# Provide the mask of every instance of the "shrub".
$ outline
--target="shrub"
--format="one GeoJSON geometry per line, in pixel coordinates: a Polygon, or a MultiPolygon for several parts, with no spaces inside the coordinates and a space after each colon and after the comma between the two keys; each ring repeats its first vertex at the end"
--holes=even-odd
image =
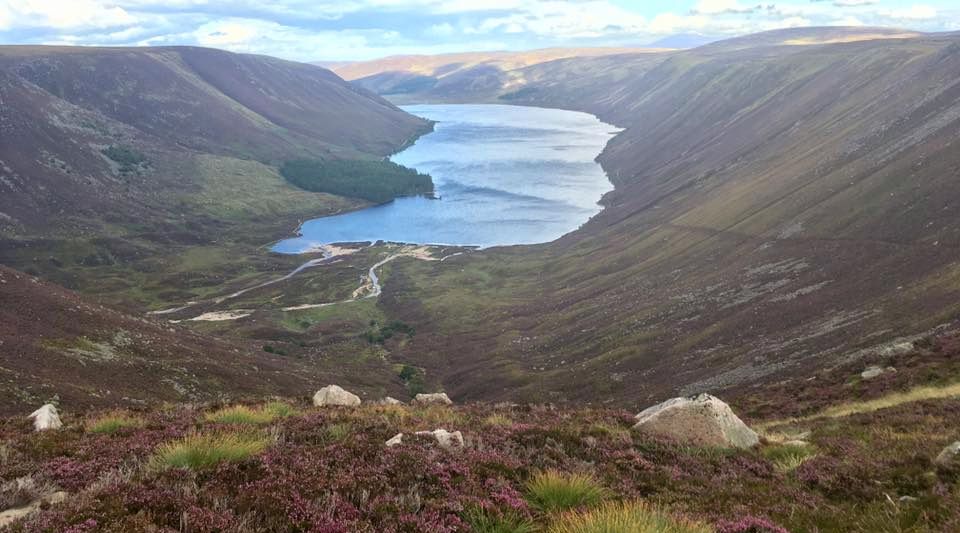
{"type": "Polygon", "coordinates": [[[170,468],[189,469],[200,469],[216,465],[225,461],[241,461],[261,452],[269,446],[269,440],[264,434],[245,433],[192,434],[172,442],[161,445],[151,459],[150,466],[157,471],[170,468]]]}
{"type": "Polygon", "coordinates": [[[598,482],[593,476],[586,474],[571,474],[555,471],[546,471],[537,474],[527,482],[527,498],[532,506],[544,512],[562,511],[577,507],[595,505],[608,496],[609,491],[598,482]]]}
{"type": "Polygon", "coordinates": [[[466,513],[465,519],[474,533],[532,533],[538,530],[538,526],[529,519],[518,516],[514,513],[510,513],[502,514],[490,511],[479,509],[474,509],[466,513]]]}
{"type": "Polygon", "coordinates": [[[138,428],[144,425],[143,419],[121,412],[115,412],[100,417],[90,421],[86,424],[86,430],[95,433],[113,434],[122,429],[129,428],[138,428]]]}
{"type": "Polygon", "coordinates": [[[270,411],[265,408],[257,409],[241,405],[221,409],[205,415],[204,419],[208,422],[227,424],[246,424],[251,425],[266,424],[272,422],[277,416],[274,412],[270,411]]]}
{"type": "Polygon", "coordinates": [[[564,513],[548,528],[548,533],[709,533],[713,530],[706,525],[672,517],[642,502],[621,502],[605,504],[598,508],[586,511],[564,513]]]}
{"type": "Polygon", "coordinates": [[[110,159],[119,164],[120,173],[132,173],[139,169],[141,165],[144,165],[148,163],[147,159],[143,154],[128,146],[122,146],[114,145],[102,150],[103,154],[110,159]]]}
{"type": "Polygon", "coordinates": [[[285,356],[289,355],[287,351],[283,349],[275,347],[271,345],[263,345],[263,351],[276,355],[285,356]]]}
{"type": "Polygon", "coordinates": [[[423,370],[408,364],[403,364],[398,374],[400,378],[406,386],[409,393],[413,396],[426,391],[425,374],[423,370]]]}

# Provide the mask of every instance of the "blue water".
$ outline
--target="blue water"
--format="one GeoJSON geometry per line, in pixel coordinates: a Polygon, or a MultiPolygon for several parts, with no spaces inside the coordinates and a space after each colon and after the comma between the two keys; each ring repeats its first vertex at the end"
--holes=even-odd
{"type": "Polygon", "coordinates": [[[343,214],[310,220],[301,226],[301,236],[279,242],[272,250],[283,253],[301,253],[316,245],[343,242],[387,241],[409,243],[490,246],[549,242],[577,228],[601,209],[597,202],[612,186],[595,159],[616,129],[589,114],[560,110],[501,105],[415,105],[403,107],[410,113],[436,121],[435,131],[420,138],[414,145],[392,157],[395,162],[432,175],[438,199],[407,197],[382,205],[343,214]]]}

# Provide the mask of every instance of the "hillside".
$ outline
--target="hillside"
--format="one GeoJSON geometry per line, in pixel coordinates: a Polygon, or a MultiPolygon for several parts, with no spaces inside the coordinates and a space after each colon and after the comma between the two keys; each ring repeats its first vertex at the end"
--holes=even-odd
{"type": "Polygon", "coordinates": [[[897,339],[953,322],[957,318],[960,221],[953,208],[960,162],[954,145],[960,133],[960,43],[954,35],[805,46],[775,46],[678,52],[662,57],[570,59],[534,66],[545,78],[515,94],[514,103],[582,109],[627,129],[611,141],[599,159],[618,188],[603,199],[606,209],[582,228],[555,243],[537,247],[487,250],[440,264],[418,263],[392,269],[382,298],[390,314],[416,326],[419,335],[398,358],[423,367],[441,369],[442,381],[457,397],[586,400],[601,391],[615,402],[648,401],[678,392],[719,391],[773,380],[806,378],[812,371],[875,352],[897,351],[897,339]]]}
{"type": "Polygon", "coordinates": [[[107,205],[118,219],[142,214],[141,208],[156,209],[158,201],[176,205],[175,195],[203,186],[187,169],[202,155],[274,163],[299,156],[340,157],[381,156],[392,152],[423,130],[426,125],[375,96],[353,87],[322,68],[259,56],[240,55],[202,48],[98,49],[5,46],[0,49],[0,97],[3,101],[0,123],[6,141],[0,149],[4,175],[0,206],[6,230],[32,230],[67,223],[54,217],[86,219],[107,205]],[[109,147],[127,148],[143,156],[143,164],[128,169],[102,152],[109,147]]]}
{"type": "Polygon", "coordinates": [[[402,385],[383,364],[333,357],[306,348],[296,355],[277,355],[265,352],[262,345],[198,334],[184,326],[155,319],[136,318],[101,306],[71,292],[0,265],[0,365],[4,376],[0,384],[0,415],[10,416],[31,411],[39,404],[55,399],[76,409],[111,406],[134,407],[169,402],[204,401],[304,394],[333,380],[378,396],[388,393],[403,394],[402,385]]]}
{"type": "Polygon", "coordinates": [[[12,522],[10,531],[147,531],[163,529],[191,531],[460,532],[613,532],[730,533],[955,531],[960,523],[957,455],[944,454],[957,439],[958,388],[922,387],[924,370],[956,376],[957,337],[926,337],[905,355],[888,360],[902,370],[866,380],[852,367],[839,368],[814,394],[763,387],[733,401],[736,412],[756,404],[790,405],[793,397],[803,398],[791,417],[779,410],[745,419],[762,437],[755,446],[743,449],[698,445],[636,429],[635,410],[514,404],[414,405],[365,403],[357,406],[313,406],[300,397],[244,403],[171,404],[162,409],[82,410],[61,401],[62,428],[35,432],[23,416],[0,421],[4,450],[0,477],[11,481],[0,488],[0,523],[12,522]],[[445,427],[455,436],[444,442],[428,432],[445,427]]]}
{"type": "Polygon", "coordinates": [[[519,52],[484,52],[452,54],[397,56],[370,61],[330,65],[331,69],[345,79],[354,81],[355,85],[389,97],[395,102],[472,102],[495,100],[499,93],[524,85],[527,81],[522,74],[524,68],[557,60],[580,57],[585,58],[656,53],[663,50],[639,48],[552,48],[519,52]]]}
{"type": "Polygon", "coordinates": [[[139,309],[164,299],[154,293],[181,293],[191,297],[214,281],[263,258],[262,245],[290,234],[301,220],[365,205],[365,201],[303,191],[287,182],[277,171],[285,161],[304,158],[379,159],[405,146],[432,126],[374,95],[353,86],[321,67],[269,58],[198,48],[91,48],[4,46],[0,48],[0,198],[0,263],[139,309]],[[158,273],[167,278],[155,292],[143,289],[157,282],[158,273]],[[218,258],[232,256],[231,265],[218,258]]]}

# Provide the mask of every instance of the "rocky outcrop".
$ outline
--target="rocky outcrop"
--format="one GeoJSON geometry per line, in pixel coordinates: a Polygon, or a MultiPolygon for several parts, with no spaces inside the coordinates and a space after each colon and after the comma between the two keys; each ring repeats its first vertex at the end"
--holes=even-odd
{"type": "Polygon", "coordinates": [[[440,447],[447,450],[460,449],[464,447],[464,440],[461,432],[459,431],[450,432],[444,429],[437,429],[433,431],[420,431],[415,434],[419,436],[428,436],[434,438],[440,447]]]}
{"type": "Polygon", "coordinates": [[[403,405],[403,402],[392,397],[387,396],[381,400],[380,400],[379,404],[384,405],[403,405]]]}
{"type": "Polygon", "coordinates": [[[404,435],[403,433],[399,433],[394,436],[385,442],[386,447],[392,447],[397,446],[402,444],[402,440],[404,435]]]}
{"type": "Polygon", "coordinates": [[[336,385],[329,385],[316,392],[313,398],[313,405],[318,406],[356,406],[361,404],[361,399],[356,395],[351,393],[336,385]]]}
{"type": "Polygon", "coordinates": [[[674,398],[647,409],[638,414],[633,429],[651,435],[671,438],[694,446],[750,448],[759,442],[758,435],[741,421],[725,402],[709,394],[701,394],[696,396],[674,398]]]}
{"type": "Polygon", "coordinates": [[[417,394],[412,403],[420,405],[438,404],[445,405],[450,405],[453,403],[446,393],[433,393],[431,394],[417,394]]]}
{"type": "Polygon", "coordinates": [[[960,464],[960,441],[956,441],[944,448],[935,459],[934,463],[938,466],[945,468],[957,468],[960,464]]]}
{"type": "Polygon", "coordinates": [[[57,410],[53,404],[46,404],[29,415],[29,418],[33,419],[35,431],[42,431],[54,429],[58,429],[62,427],[62,423],[57,410]]]}

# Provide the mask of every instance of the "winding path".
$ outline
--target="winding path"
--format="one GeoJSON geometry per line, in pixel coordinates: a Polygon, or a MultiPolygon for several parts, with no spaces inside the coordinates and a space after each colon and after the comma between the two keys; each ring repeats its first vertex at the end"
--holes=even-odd
{"type": "MultiPolygon", "coordinates": [[[[396,253],[390,255],[370,267],[366,275],[361,277],[361,285],[353,291],[350,298],[344,300],[314,304],[305,304],[282,308],[281,311],[294,311],[317,308],[379,297],[382,293],[382,286],[376,271],[384,265],[400,257],[413,257],[421,260],[442,262],[449,258],[463,254],[465,252],[458,252],[439,258],[432,257],[429,246],[415,246],[405,245],[396,253]]],[[[331,246],[320,248],[323,257],[305,262],[284,276],[245,288],[225,296],[203,301],[191,301],[182,306],[173,308],[149,312],[148,315],[164,315],[176,313],[204,303],[220,304],[227,300],[238,297],[248,292],[290,279],[306,269],[334,262],[344,255],[348,255],[354,252],[344,252],[342,248],[331,246]]],[[[191,318],[180,320],[169,320],[173,323],[188,321],[219,321],[236,320],[251,315],[255,310],[244,309],[228,311],[210,311],[191,318]]]]}

